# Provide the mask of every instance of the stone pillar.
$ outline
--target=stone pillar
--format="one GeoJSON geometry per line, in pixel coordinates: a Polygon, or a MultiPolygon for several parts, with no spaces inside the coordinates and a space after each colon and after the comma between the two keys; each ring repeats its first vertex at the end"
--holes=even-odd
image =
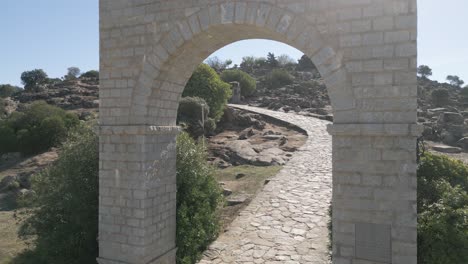
{"type": "Polygon", "coordinates": [[[417,165],[417,138],[421,132],[421,128],[415,124],[335,124],[329,126],[329,131],[333,136],[333,197],[332,201],[333,211],[333,262],[343,264],[395,263],[402,264],[417,264],[417,213],[416,209],[417,181],[416,175],[417,165]]]}
{"type": "Polygon", "coordinates": [[[99,216],[99,254],[98,263],[103,264],[161,264],[175,264],[176,204],[176,137],[179,127],[156,127],[141,125],[130,125],[128,126],[101,126],[100,135],[99,216]]]}
{"type": "Polygon", "coordinates": [[[230,82],[230,83],[232,87],[232,96],[230,100],[230,103],[236,104],[240,104],[241,102],[241,90],[240,83],[238,82],[230,82]]]}

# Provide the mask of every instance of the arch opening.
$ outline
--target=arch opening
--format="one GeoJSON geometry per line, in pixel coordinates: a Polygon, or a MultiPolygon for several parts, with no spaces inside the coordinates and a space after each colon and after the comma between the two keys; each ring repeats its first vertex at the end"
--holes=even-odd
{"type": "MultiPolygon", "coordinates": [[[[297,33],[297,37],[294,33],[282,34],[265,27],[237,24],[224,24],[212,26],[180,43],[178,47],[173,35],[180,34],[179,38],[182,38],[182,33],[175,33],[166,36],[162,43],[153,47],[152,52],[145,55],[141,74],[133,95],[134,100],[133,105],[138,110],[130,112],[136,117],[129,119],[143,121],[137,113],[144,112],[144,122],[148,124],[175,125],[178,103],[184,88],[196,67],[205,60],[208,56],[221,48],[238,41],[252,39],[265,39],[284,43],[302,52],[311,59],[318,69],[325,83],[333,107],[335,122],[353,122],[349,119],[355,114],[355,101],[351,87],[346,87],[347,73],[342,61],[342,54],[336,53],[332,47],[324,45],[321,37],[313,28],[297,33]],[[165,111],[159,111],[163,103],[165,111]],[[165,121],[161,120],[163,114],[165,121]]],[[[178,27],[173,31],[180,32],[178,27]]]]}

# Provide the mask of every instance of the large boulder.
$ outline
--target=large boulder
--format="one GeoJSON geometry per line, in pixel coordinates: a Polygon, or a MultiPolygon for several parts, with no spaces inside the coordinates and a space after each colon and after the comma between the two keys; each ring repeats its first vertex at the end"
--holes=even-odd
{"type": "Polygon", "coordinates": [[[436,145],[432,147],[433,150],[444,153],[458,153],[462,152],[461,148],[449,146],[441,145],[436,145]]]}
{"type": "Polygon", "coordinates": [[[465,138],[460,139],[457,143],[458,146],[466,151],[468,151],[468,137],[463,137],[465,138]]]}
{"type": "Polygon", "coordinates": [[[464,118],[461,114],[453,112],[444,112],[439,115],[438,123],[442,125],[449,124],[459,125],[463,125],[464,123],[464,118]]]}

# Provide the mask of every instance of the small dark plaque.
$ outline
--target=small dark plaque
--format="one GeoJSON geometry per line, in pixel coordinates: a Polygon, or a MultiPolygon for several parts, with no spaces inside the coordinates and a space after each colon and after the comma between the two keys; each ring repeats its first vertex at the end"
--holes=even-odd
{"type": "Polygon", "coordinates": [[[384,263],[391,263],[391,226],[389,225],[376,224],[364,223],[359,223],[355,225],[355,254],[357,258],[362,259],[384,263]]]}

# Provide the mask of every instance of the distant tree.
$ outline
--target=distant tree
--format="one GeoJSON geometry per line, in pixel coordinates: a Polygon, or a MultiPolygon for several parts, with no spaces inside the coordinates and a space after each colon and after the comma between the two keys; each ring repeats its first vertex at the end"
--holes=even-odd
{"type": "Polygon", "coordinates": [[[256,89],[256,80],[248,74],[247,73],[240,70],[239,70],[231,69],[233,70],[228,70],[224,71],[221,75],[221,79],[225,82],[229,83],[232,82],[239,82],[240,84],[241,92],[242,96],[249,96],[253,94],[256,89]]]}
{"type": "Polygon", "coordinates": [[[82,74],[82,75],[79,77],[84,78],[99,79],[99,71],[93,70],[89,70],[91,71],[88,71],[82,74]]]}
{"type": "Polygon", "coordinates": [[[251,56],[247,56],[242,58],[242,61],[240,65],[240,69],[244,71],[245,72],[252,73],[255,66],[255,57],[251,56]]]}
{"type": "Polygon", "coordinates": [[[292,84],[294,80],[293,76],[290,75],[286,70],[282,69],[274,69],[266,76],[265,81],[266,86],[270,89],[280,88],[281,87],[292,84]]]}
{"type": "Polygon", "coordinates": [[[283,67],[288,65],[292,65],[296,64],[295,60],[288,55],[287,54],[283,54],[279,56],[278,57],[277,59],[279,67],[283,67]]]}
{"type": "Polygon", "coordinates": [[[68,70],[67,75],[65,77],[66,80],[73,80],[77,78],[80,74],[81,70],[77,67],[70,67],[66,70],[68,70]]]}
{"type": "Polygon", "coordinates": [[[225,70],[232,64],[232,60],[228,59],[229,60],[222,60],[216,56],[212,57],[211,57],[206,60],[206,63],[211,67],[217,72],[219,73],[225,70]]]}
{"type": "Polygon", "coordinates": [[[260,58],[255,58],[255,66],[256,68],[260,68],[268,66],[268,62],[266,58],[262,57],[258,57],[260,58]]]}
{"type": "Polygon", "coordinates": [[[279,64],[277,59],[273,53],[269,52],[267,55],[267,62],[269,66],[273,68],[278,67],[278,63],[279,64]]]}
{"type": "Polygon", "coordinates": [[[40,86],[46,83],[47,83],[48,77],[46,73],[41,69],[37,69],[30,71],[26,71],[21,74],[21,79],[23,84],[26,91],[36,91],[40,90],[40,86]]]}
{"type": "Polygon", "coordinates": [[[432,69],[426,65],[420,65],[417,70],[417,72],[421,77],[426,78],[429,76],[432,76],[432,69]]]}
{"type": "Polygon", "coordinates": [[[452,75],[448,75],[446,79],[451,83],[449,84],[456,86],[461,87],[464,83],[465,82],[458,77],[460,76],[452,75]]]}
{"type": "Polygon", "coordinates": [[[16,86],[13,86],[9,84],[1,84],[0,87],[0,98],[4,98],[9,97],[18,92],[21,91],[21,88],[16,86]]]}
{"type": "Polygon", "coordinates": [[[312,61],[308,56],[304,55],[298,60],[297,70],[300,71],[305,71],[312,70],[316,71],[317,70],[316,67],[312,61]]]}

